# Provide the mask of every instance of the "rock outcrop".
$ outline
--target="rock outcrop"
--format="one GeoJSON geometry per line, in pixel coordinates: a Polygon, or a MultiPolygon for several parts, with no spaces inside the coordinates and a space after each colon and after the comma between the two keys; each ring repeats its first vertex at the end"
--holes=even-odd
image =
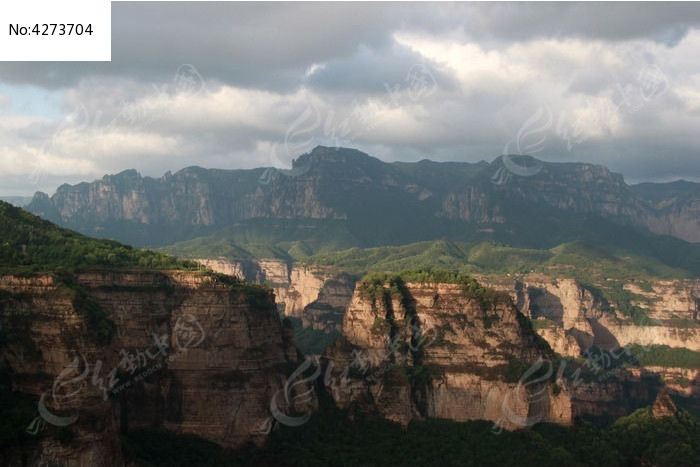
{"type": "Polygon", "coordinates": [[[668,391],[674,394],[690,400],[694,397],[697,401],[694,405],[700,406],[700,400],[697,400],[700,395],[700,370],[696,369],[673,367],[669,366],[649,365],[644,367],[644,371],[650,374],[658,376],[668,391]]]}
{"type": "Polygon", "coordinates": [[[606,349],[614,349],[634,344],[645,345],[666,345],[670,347],[681,347],[696,351],[700,350],[700,321],[697,310],[698,297],[700,297],[700,280],[649,280],[644,282],[644,288],[638,282],[627,282],[623,288],[633,294],[630,305],[639,307],[646,316],[641,326],[595,295],[593,290],[572,279],[553,278],[537,274],[528,274],[520,277],[488,276],[479,276],[479,280],[490,287],[509,293],[521,312],[532,319],[537,331],[557,353],[566,356],[577,357],[593,346],[606,349]]]}
{"type": "Polygon", "coordinates": [[[297,263],[292,264],[281,260],[229,260],[224,258],[194,260],[215,271],[231,275],[251,282],[266,283],[274,290],[278,310],[285,315],[301,319],[303,326],[328,332],[340,331],[343,317],[352,296],[357,278],[347,273],[340,273],[329,268],[297,263]]]}
{"type": "Polygon", "coordinates": [[[648,221],[651,231],[661,234],[675,236],[691,242],[700,242],[700,184],[679,180],[675,182],[658,184],[654,183],[643,183],[631,186],[632,190],[652,204],[659,214],[651,216],[648,221]]]}
{"type": "MultiPolygon", "coordinates": [[[[143,177],[132,169],[88,183],[61,186],[51,197],[40,192],[28,206],[29,210],[47,219],[89,235],[113,238],[136,246],[161,246],[207,234],[220,229],[253,220],[342,220],[353,236],[355,246],[375,246],[441,238],[449,230],[500,233],[503,238],[518,239],[524,231],[519,228],[523,220],[545,217],[570,232],[589,227],[566,220],[572,217],[591,216],[615,224],[678,237],[690,242],[700,242],[698,223],[700,191],[695,184],[680,197],[667,197],[661,203],[646,197],[646,190],[632,190],[620,176],[599,165],[538,163],[540,170],[527,177],[516,176],[508,170],[502,156],[489,163],[427,162],[388,164],[354,149],[319,147],[295,160],[291,171],[260,168],[249,170],[208,170],[193,166],[159,178],[143,177]],[[412,226],[406,226],[405,218],[413,218],[412,226]],[[493,183],[499,174],[506,176],[493,183]]],[[[547,239],[551,246],[556,237],[543,230],[533,244],[547,239]]],[[[303,236],[284,241],[304,241],[303,236]]]]}
{"type": "Polygon", "coordinates": [[[654,418],[675,417],[678,411],[678,409],[668,393],[662,390],[659,393],[652,407],[652,414],[654,418]]]}
{"type": "Polygon", "coordinates": [[[479,291],[474,295],[459,284],[413,283],[394,282],[383,284],[359,283],[343,322],[343,338],[326,355],[329,367],[326,386],[341,407],[354,407],[360,410],[379,410],[386,418],[405,424],[413,417],[436,417],[456,420],[487,419],[507,428],[524,427],[542,420],[568,424],[571,420],[571,403],[566,386],[558,384],[552,374],[524,375],[528,368],[540,369],[544,360],[550,361],[554,356],[550,349],[532,330],[528,322],[505,295],[479,291]]]}
{"type": "Polygon", "coordinates": [[[296,349],[282,328],[271,293],[262,288],[236,283],[222,283],[206,275],[189,272],[102,271],[79,274],[61,279],[47,276],[28,278],[5,276],[0,278],[0,314],[3,338],[0,348],[3,372],[8,375],[12,390],[32,396],[39,402],[37,416],[28,429],[37,433],[36,446],[23,455],[29,465],[113,466],[124,465],[119,435],[135,428],[163,428],[180,433],[193,433],[230,448],[248,441],[259,442],[266,436],[261,429],[270,416],[270,403],[296,362],[296,349]],[[50,435],[58,430],[70,431],[72,442],[63,445],[50,435]]]}

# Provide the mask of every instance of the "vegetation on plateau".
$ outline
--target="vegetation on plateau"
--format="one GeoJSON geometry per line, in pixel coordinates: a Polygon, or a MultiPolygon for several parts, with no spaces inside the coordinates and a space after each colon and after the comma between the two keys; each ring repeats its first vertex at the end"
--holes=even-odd
{"type": "Polygon", "coordinates": [[[584,283],[613,279],[621,281],[634,280],[642,282],[647,278],[693,278],[692,272],[679,268],[672,268],[651,257],[612,247],[594,246],[585,242],[571,242],[548,249],[532,249],[515,247],[491,241],[476,243],[455,242],[447,240],[439,240],[398,246],[386,246],[371,248],[357,248],[315,255],[304,260],[306,262],[334,267],[352,272],[373,272],[396,271],[419,268],[448,270],[464,274],[526,274],[532,272],[558,277],[574,278],[584,283]]]}
{"type": "Polygon", "coordinates": [[[683,368],[700,370],[700,352],[684,348],[671,347],[664,345],[643,346],[635,344],[626,347],[627,352],[634,357],[636,363],[642,366],[658,366],[676,368],[683,368]]]}

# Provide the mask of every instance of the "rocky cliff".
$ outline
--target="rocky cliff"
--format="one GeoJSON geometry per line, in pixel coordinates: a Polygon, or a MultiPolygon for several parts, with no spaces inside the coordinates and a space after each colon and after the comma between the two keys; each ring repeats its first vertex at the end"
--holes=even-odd
{"type": "MultiPolygon", "coordinates": [[[[676,236],[690,242],[700,242],[698,211],[700,190],[688,190],[682,197],[669,197],[659,204],[645,196],[645,190],[632,190],[619,175],[597,165],[540,163],[541,169],[527,177],[517,176],[507,170],[501,157],[488,164],[418,162],[389,164],[352,149],[319,147],[295,160],[291,172],[271,169],[235,170],[210,170],[192,167],[158,178],[143,177],[132,169],[89,183],[61,186],[51,197],[40,192],[27,208],[43,217],[86,234],[112,238],[139,246],[160,246],[206,234],[215,230],[263,219],[292,221],[327,220],[341,221],[353,246],[370,246],[405,243],[441,238],[448,233],[455,239],[469,240],[491,238],[537,247],[552,246],[584,234],[591,236],[609,224],[628,226],[644,231],[676,236]],[[549,229],[543,229],[531,219],[547,218],[549,229]],[[509,175],[494,182],[494,174],[509,175]]],[[[286,242],[305,241],[304,231],[282,240],[286,242]]]]}
{"type": "Polygon", "coordinates": [[[414,417],[436,417],[456,420],[487,419],[506,427],[524,426],[540,421],[571,422],[571,401],[565,384],[559,385],[551,375],[534,377],[525,384],[519,381],[525,371],[539,359],[551,361],[554,356],[550,349],[532,330],[527,319],[520,314],[507,296],[473,286],[468,291],[463,284],[417,283],[390,280],[371,283],[359,283],[343,321],[343,338],[326,355],[328,363],[326,386],[341,407],[353,407],[360,410],[377,410],[390,419],[404,424],[414,417]]]}
{"type": "Polygon", "coordinates": [[[678,409],[668,393],[662,390],[659,394],[652,407],[652,413],[654,418],[675,417],[678,413],[678,409]]]}
{"type": "Polygon", "coordinates": [[[643,183],[631,186],[634,192],[652,204],[658,214],[650,218],[648,222],[651,230],[657,233],[674,236],[695,242],[699,242],[700,222],[700,184],[680,180],[675,182],[661,184],[643,183]]]}
{"type": "Polygon", "coordinates": [[[632,317],[624,314],[615,304],[607,303],[596,287],[586,286],[573,279],[559,279],[536,274],[528,274],[520,277],[488,276],[479,276],[479,280],[488,286],[508,293],[522,313],[533,320],[537,331],[558,354],[575,357],[593,346],[606,349],[613,349],[634,344],[645,345],[663,345],[686,348],[696,351],[700,350],[700,323],[697,306],[700,295],[700,280],[649,280],[642,282],[625,282],[621,289],[630,293],[625,295],[626,305],[638,307],[643,316],[635,323],[632,317]]]}
{"type": "MultiPolygon", "coordinates": [[[[615,349],[631,345],[661,345],[700,351],[700,280],[694,279],[627,281],[620,286],[629,294],[624,295],[622,305],[639,307],[644,318],[637,322],[620,310],[618,304],[607,302],[600,292],[600,287],[585,285],[574,279],[553,277],[532,273],[517,276],[495,275],[477,275],[479,282],[489,287],[508,293],[519,311],[532,320],[536,331],[557,354],[567,357],[578,357],[591,348],[615,349]]],[[[253,281],[269,281],[274,289],[280,309],[287,315],[301,318],[306,326],[322,329],[340,329],[343,316],[349,305],[356,279],[352,276],[339,273],[333,269],[275,260],[251,261],[233,261],[221,259],[199,261],[217,271],[235,275],[253,281]]]]}
{"type": "Polygon", "coordinates": [[[610,350],[631,343],[643,343],[642,333],[657,345],[673,344],[676,334],[682,331],[662,319],[689,314],[694,282],[661,281],[651,287],[659,297],[649,315],[660,320],[657,326],[640,326],[630,323],[622,328],[612,326],[622,320],[604,316],[611,311],[601,309],[596,297],[574,280],[557,280],[533,275],[525,279],[493,278],[484,282],[499,287],[501,292],[472,285],[429,282],[403,282],[395,278],[358,284],[343,321],[343,336],[326,354],[325,386],[338,405],[357,411],[378,411],[388,418],[404,424],[416,417],[437,417],[461,421],[480,418],[494,421],[497,428],[518,428],[542,421],[568,424],[575,417],[608,418],[622,416],[652,401],[660,384],[664,385],[691,407],[697,395],[697,370],[652,366],[627,368],[609,354],[593,349],[608,335],[621,339],[610,350]],[[549,342],[558,353],[576,358],[564,359],[555,355],[545,341],[549,342]],[[534,320],[534,330],[526,316],[534,320]],[[546,319],[547,327],[537,325],[546,319]]]}
{"type": "Polygon", "coordinates": [[[578,386],[572,393],[575,415],[625,415],[623,400],[646,400],[653,392],[655,386],[660,383],[671,393],[683,400],[686,407],[692,410],[698,410],[697,398],[700,393],[700,377],[696,368],[687,358],[682,362],[671,355],[683,350],[700,351],[700,320],[698,314],[699,280],[653,280],[625,282],[618,290],[626,292],[623,296],[628,308],[635,307],[642,318],[636,321],[620,309],[620,304],[606,303],[598,288],[584,285],[573,279],[557,279],[537,274],[529,274],[519,277],[479,276],[481,282],[509,294],[520,311],[531,319],[537,333],[559,354],[565,357],[585,359],[587,364],[597,375],[592,382],[578,386]],[[614,369],[632,354],[639,368],[630,368],[622,373],[614,369]],[[666,346],[664,352],[647,363],[645,355],[659,346],[666,346]],[[599,354],[596,348],[612,351],[606,358],[599,354]],[[634,348],[632,353],[622,352],[619,348],[634,348]],[[687,367],[676,367],[683,362],[687,367]]]}
{"type": "Polygon", "coordinates": [[[101,271],[71,275],[30,277],[4,276],[0,278],[1,357],[3,372],[12,390],[35,398],[37,411],[27,419],[27,430],[35,435],[30,445],[18,448],[5,460],[11,465],[62,465],[69,466],[124,465],[119,435],[135,428],[163,428],[180,433],[193,433],[225,446],[238,446],[247,441],[261,441],[265,435],[260,430],[270,415],[270,402],[296,363],[296,352],[276,313],[272,295],[264,289],[192,272],[101,271]]]}
{"type": "Polygon", "coordinates": [[[352,296],[357,278],[352,275],[336,271],[330,268],[276,260],[229,260],[225,258],[195,260],[201,264],[215,271],[235,276],[248,281],[268,284],[274,291],[278,310],[285,315],[301,319],[303,326],[327,332],[340,331],[343,317],[352,296]]]}

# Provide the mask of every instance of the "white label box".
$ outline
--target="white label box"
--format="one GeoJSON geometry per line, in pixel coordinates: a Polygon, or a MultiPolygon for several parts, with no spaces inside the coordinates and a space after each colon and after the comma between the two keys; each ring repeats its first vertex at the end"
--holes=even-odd
{"type": "Polygon", "coordinates": [[[0,61],[111,61],[111,2],[107,0],[5,0],[0,3],[0,61]]]}

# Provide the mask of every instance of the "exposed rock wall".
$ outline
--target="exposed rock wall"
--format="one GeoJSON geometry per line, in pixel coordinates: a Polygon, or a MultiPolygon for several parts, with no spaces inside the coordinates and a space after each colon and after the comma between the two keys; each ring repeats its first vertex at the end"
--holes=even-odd
{"type": "Polygon", "coordinates": [[[657,366],[647,366],[643,369],[650,374],[659,375],[665,386],[673,393],[687,398],[694,397],[698,401],[695,405],[700,405],[700,377],[700,370],[694,369],[657,366]]]}
{"type": "Polygon", "coordinates": [[[648,325],[641,326],[633,323],[631,319],[614,310],[603,311],[600,300],[595,298],[592,292],[573,279],[558,279],[536,274],[530,274],[517,278],[498,276],[480,276],[479,280],[490,287],[509,293],[521,312],[535,321],[537,331],[557,353],[567,356],[577,356],[594,345],[599,347],[612,349],[632,344],[649,345],[663,345],[700,350],[700,318],[697,311],[697,301],[700,296],[700,280],[659,280],[647,281],[644,289],[636,282],[625,283],[624,288],[642,298],[631,303],[640,307],[648,317],[648,325]]]}
{"type": "Polygon", "coordinates": [[[234,261],[223,258],[216,259],[196,259],[196,261],[215,271],[232,275],[252,282],[266,282],[273,288],[279,310],[287,316],[301,318],[303,326],[330,332],[336,330],[340,331],[343,316],[352,296],[356,281],[354,276],[326,268],[295,263],[291,264],[281,260],[262,260],[234,261]]]}
{"type": "Polygon", "coordinates": [[[700,199],[694,198],[683,200],[674,200],[663,210],[648,217],[646,222],[650,230],[655,233],[663,235],[668,235],[683,239],[689,242],[700,242],[700,199]]]}
{"type": "Polygon", "coordinates": [[[677,407],[667,392],[663,391],[659,393],[659,394],[652,408],[652,413],[654,418],[675,417],[678,411],[677,407]]]}
{"type": "Polygon", "coordinates": [[[460,285],[407,283],[397,289],[395,284],[386,284],[382,290],[367,291],[364,284],[358,284],[343,322],[344,339],[326,354],[336,378],[342,378],[342,368],[351,368],[349,380],[340,386],[331,383],[329,390],[341,407],[377,408],[386,418],[406,424],[412,417],[436,417],[457,420],[488,419],[507,427],[524,426],[535,421],[571,422],[571,403],[565,386],[560,387],[552,380],[532,381],[530,385],[519,385],[516,368],[524,370],[539,358],[552,359],[553,353],[537,336],[507,297],[502,295],[485,304],[463,292],[460,285]],[[357,377],[358,371],[364,371],[364,376],[357,377]]]}
{"type": "MultiPolygon", "coordinates": [[[[390,238],[403,235],[406,243],[425,239],[424,227],[449,221],[463,221],[489,230],[503,225],[510,231],[525,208],[531,217],[543,209],[568,216],[579,214],[601,217],[618,224],[641,227],[656,233],[676,236],[690,242],[700,242],[698,223],[700,204],[697,189],[680,198],[671,197],[658,205],[631,190],[622,177],[601,166],[589,164],[546,164],[532,177],[509,176],[501,156],[489,164],[416,162],[398,165],[383,162],[353,149],[319,147],[293,161],[292,173],[262,168],[250,170],[221,170],[190,167],[159,178],[143,177],[132,169],[88,183],[60,186],[52,197],[39,192],[28,206],[29,210],[45,218],[87,234],[112,237],[130,244],[159,246],[196,237],[237,223],[260,219],[319,219],[342,220],[370,227],[381,213],[388,225],[405,224],[400,221],[411,213],[421,228],[415,231],[404,225],[390,231],[390,238]],[[404,206],[407,211],[386,212],[387,203],[404,206]],[[506,174],[501,184],[490,183],[496,174],[506,174]],[[362,209],[356,208],[350,199],[362,199],[362,209]]],[[[377,246],[379,229],[364,237],[358,244],[377,246]]],[[[439,238],[444,234],[435,229],[432,238],[439,238]]]]}
{"type": "Polygon", "coordinates": [[[49,412],[78,418],[66,428],[75,436],[71,445],[61,445],[49,435],[57,428],[49,424],[30,460],[29,465],[124,465],[119,443],[119,433],[139,427],[161,427],[181,433],[194,433],[225,446],[237,446],[249,440],[257,442],[265,438],[260,429],[268,418],[271,397],[284,386],[286,376],[296,361],[296,350],[285,336],[271,297],[251,296],[240,287],[217,283],[200,274],[185,272],[154,273],[146,272],[95,272],[76,275],[68,287],[50,277],[22,278],[7,276],[0,278],[2,330],[13,338],[0,347],[3,366],[11,375],[12,389],[43,399],[49,412]],[[113,323],[110,342],[104,342],[99,329],[113,323]]]}
{"type": "MultiPolygon", "coordinates": [[[[555,352],[563,356],[576,357],[593,346],[612,349],[632,344],[647,345],[664,345],[700,351],[700,280],[645,280],[645,288],[637,282],[624,283],[625,289],[641,298],[630,303],[640,307],[649,318],[649,326],[636,325],[629,318],[614,310],[604,311],[600,300],[586,287],[574,279],[549,277],[539,274],[528,274],[520,277],[485,275],[477,277],[481,283],[509,294],[520,311],[534,321],[537,333],[546,340],[555,352]]],[[[295,265],[289,266],[290,273],[284,278],[285,262],[272,260],[263,262],[234,262],[221,259],[199,261],[220,272],[235,273],[249,280],[267,280],[271,276],[279,282],[273,284],[278,302],[283,304],[285,314],[302,318],[304,325],[320,329],[327,328],[331,322],[339,322],[348,305],[355,279],[318,267],[295,265]],[[321,313],[326,319],[318,318],[321,313]]]]}

